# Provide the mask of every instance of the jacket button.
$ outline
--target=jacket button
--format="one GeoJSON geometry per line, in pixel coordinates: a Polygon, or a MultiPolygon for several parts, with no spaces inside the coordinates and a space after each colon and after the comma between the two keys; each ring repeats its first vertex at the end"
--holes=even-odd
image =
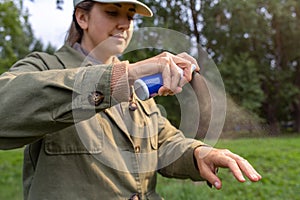
{"type": "Polygon", "coordinates": [[[136,146],[135,149],[135,153],[140,153],[140,146],[136,146]]]}
{"type": "Polygon", "coordinates": [[[129,105],[129,110],[131,111],[135,111],[137,108],[137,104],[134,102],[130,102],[129,105]]]}
{"type": "Polygon", "coordinates": [[[102,93],[98,91],[93,91],[95,92],[91,92],[88,97],[88,100],[91,105],[98,106],[102,103],[104,99],[104,95],[102,93]]]}

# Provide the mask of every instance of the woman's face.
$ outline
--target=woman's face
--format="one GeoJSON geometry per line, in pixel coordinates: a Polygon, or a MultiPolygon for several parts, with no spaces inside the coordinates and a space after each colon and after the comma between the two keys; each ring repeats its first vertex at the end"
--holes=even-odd
{"type": "Polygon", "coordinates": [[[131,39],[133,30],[133,17],[135,14],[135,7],[133,4],[121,3],[123,4],[116,3],[112,4],[96,3],[93,7],[90,13],[86,13],[82,12],[82,14],[80,18],[77,17],[78,24],[80,25],[84,32],[81,44],[87,51],[92,52],[94,56],[95,56],[103,62],[107,62],[108,58],[121,53],[125,50],[129,43],[131,39]]]}

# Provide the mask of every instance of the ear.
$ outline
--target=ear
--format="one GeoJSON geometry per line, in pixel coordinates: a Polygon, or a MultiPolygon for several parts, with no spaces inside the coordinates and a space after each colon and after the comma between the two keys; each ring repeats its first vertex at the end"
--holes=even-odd
{"type": "Polygon", "coordinates": [[[78,8],[77,8],[75,12],[75,15],[78,25],[84,30],[88,28],[88,13],[82,9],[78,8]]]}

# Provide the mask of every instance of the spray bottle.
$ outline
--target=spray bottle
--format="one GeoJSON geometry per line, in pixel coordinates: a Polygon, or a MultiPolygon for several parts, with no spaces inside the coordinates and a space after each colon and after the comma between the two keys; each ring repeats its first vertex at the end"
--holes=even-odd
{"type": "MultiPolygon", "coordinates": [[[[154,96],[158,93],[158,91],[163,85],[163,80],[161,72],[156,74],[144,77],[141,78],[136,80],[134,83],[134,89],[136,94],[138,98],[142,100],[146,100],[154,96]]],[[[177,69],[181,76],[181,79],[183,76],[183,70],[179,67],[177,67],[177,69]]],[[[197,67],[193,64],[191,65],[192,69],[190,70],[194,71],[196,68],[197,67]]]]}

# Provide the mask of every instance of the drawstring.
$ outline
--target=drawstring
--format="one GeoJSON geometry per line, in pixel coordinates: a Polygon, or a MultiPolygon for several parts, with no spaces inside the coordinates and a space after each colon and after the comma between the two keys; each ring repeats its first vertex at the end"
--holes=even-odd
{"type": "Polygon", "coordinates": [[[137,108],[138,107],[137,102],[137,97],[135,93],[134,86],[131,86],[131,91],[132,89],[131,96],[129,102],[129,110],[131,111],[135,111],[137,108]]]}

